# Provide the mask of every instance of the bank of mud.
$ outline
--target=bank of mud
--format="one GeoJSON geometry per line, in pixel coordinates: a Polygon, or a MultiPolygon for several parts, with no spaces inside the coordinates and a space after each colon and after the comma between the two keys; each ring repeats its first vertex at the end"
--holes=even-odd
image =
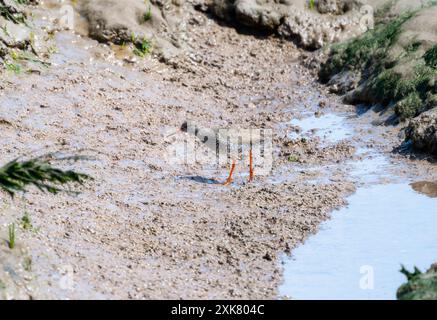
{"type": "MultiPolygon", "coordinates": [[[[281,253],[290,251],[317,230],[320,223],[328,218],[332,210],[346,204],[344,198],[353,192],[357,183],[339,164],[357,159],[355,137],[325,146],[317,136],[306,138],[291,138],[292,133],[299,135],[300,129],[290,123],[292,119],[301,116],[303,108],[320,115],[331,110],[355,109],[342,105],[338,97],[327,92],[300,62],[305,53],[290,41],[265,33],[244,34],[219,22],[187,5],[185,12],[184,54],[167,56],[158,61],[152,54],[140,58],[124,47],[109,46],[68,31],[55,31],[47,41],[57,49],[44,56],[51,66],[32,73],[3,73],[0,100],[1,157],[4,162],[20,156],[60,150],[84,150],[97,159],[81,163],[77,169],[96,179],[82,187],[80,196],[42,194],[34,190],[25,195],[25,201],[11,200],[6,193],[0,194],[4,204],[0,213],[1,239],[7,241],[7,224],[17,222],[17,250],[11,251],[5,247],[0,251],[2,264],[0,293],[5,298],[122,298],[278,298],[278,287],[282,280],[281,253]],[[228,188],[219,185],[226,177],[226,166],[211,169],[197,164],[180,165],[169,160],[169,149],[182,143],[184,135],[179,133],[171,141],[164,137],[173,132],[188,118],[206,127],[272,128],[274,149],[272,173],[267,176],[258,176],[253,184],[246,183],[245,166],[239,166],[234,184],[228,188]],[[29,213],[33,227],[30,231],[23,229],[20,222],[25,212],[29,213]],[[324,165],[326,170],[310,170],[324,165]]],[[[375,137],[363,130],[361,136],[369,137],[367,143],[389,154],[398,143],[398,127],[375,137]]],[[[412,164],[414,176],[429,175],[433,168],[425,161],[412,164]]],[[[57,9],[44,9],[43,14],[56,16],[57,9]]]]}
{"type": "Polygon", "coordinates": [[[318,70],[319,79],[330,87],[331,91],[342,95],[346,103],[374,105],[381,105],[384,110],[384,122],[389,125],[397,124],[406,128],[406,143],[411,143],[414,148],[430,153],[435,153],[437,141],[436,120],[437,67],[436,63],[437,51],[437,26],[434,17],[437,12],[436,2],[406,1],[398,1],[382,6],[382,2],[375,1],[376,11],[375,28],[358,37],[347,42],[333,45],[319,56],[320,68],[318,63],[314,64],[318,70]]]}

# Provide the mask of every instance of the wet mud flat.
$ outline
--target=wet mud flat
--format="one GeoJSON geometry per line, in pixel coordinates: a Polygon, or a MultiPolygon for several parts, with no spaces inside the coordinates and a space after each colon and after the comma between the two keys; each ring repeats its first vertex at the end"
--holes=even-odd
{"type": "MultiPolygon", "coordinates": [[[[347,108],[351,116],[356,115],[354,108],[342,106],[337,97],[328,94],[298,61],[302,52],[289,42],[273,37],[241,34],[195,11],[190,12],[197,21],[189,26],[190,36],[187,40],[196,54],[164,64],[149,56],[133,65],[131,59],[118,56],[109,47],[66,31],[56,33],[54,37],[58,51],[49,58],[54,66],[38,74],[1,74],[0,113],[2,136],[0,150],[2,159],[10,160],[19,156],[59,150],[88,150],[97,160],[81,163],[79,169],[96,179],[84,187],[76,198],[64,194],[54,197],[32,191],[26,195],[26,201],[12,201],[2,192],[5,209],[0,212],[0,222],[3,227],[21,218],[28,211],[35,229],[30,232],[18,228],[17,240],[21,248],[12,255],[6,249],[0,252],[3,261],[7,261],[0,274],[6,288],[0,293],[6,298],[122,298],[278,298],[283,277],[281,259],[284,252],[290,252],[310,235],[314,234],[334,209],[346,205],[345,198],[354,192],[361,179],[351,178],[346,163],[351,163],[381,145],[380,152],[389,153],[396,140],[396,132],[378,136],[378,128],[362,127],[364,134],[349,132],[338,139],[328,140],[330,128],[319,127],[325,134],[319,137],[292,121],[305,113],[320,114],[347,108]],[[274,159],[271,175],[257,177],[254,183],[248,185],[245,166],[239,167],[233,185],[224,187],[210,181],[225,181],[228,167],[206,168],[196,163],[183,165],[168,160],[168,148],[184,140],[184,135],[177,135],[174,141],[166,141],[165,136],[188,118],[206,127],[269,128],[273,130],[274,159]],[[25,268],[30,258],[33,268],[25,268]]],[[[426,182],[433,168],[424,160],[409,166],[402,175],[414,175],[426,182]]],[[[2,228],[1,239],[8,238],[2,228]]],[[[404,161],[400,155],[392,161],[404,161]]]]}
{"type": "MultiPolygon", "coordinates": [[[[147,56],[140,67],[118,59],[110,48],[68,32],[58,32],[54,38],[58,51],[50,57],[53,67],[39,74],[3,74],[3,87],[0,98],[0,117],[5,120],[2,129],[1,151],[3,159],[9,160],[19,156],[61,150],[88,150],[97,160],[82,162],[78,169],[94,177],[94,182],[87,184],[76,198],[66,195],[50,196],[33,190],[26,195],[26,202],[10,201],[5,193],[1,198],[14,210],[2,211],[0,218],[3,226],[22,219],[25,211],[29,213],[36,231],[30,232],[17,227],[17,243],[22,244],[24,250],[8,263],[9,272],[1,272],[6,288],[2,293],[7,298],[275,298],[282,276],[278,259],[281,252],[289,251],[328,217],[331,210],[344,204],[343,196],[355,190],[349,182],[305,185],[307,174],[302,172],[282,183],[269,182],[269,176],[257,176],[254,183],[248,185],[245,166],[238,169],[234,184],[228,187],[203,182],[212,180],[222,182],[227,176],[227,166],[207,170],[198,164],[180,165],[167,161],[168,146],[186,137],[178,135],[173,143],[163,139],[169,131],[177,129],[187,117],[206,127],[236,126],[273,128],[275,149],[272,175],[290,171],[294,164],[284,155],[295,142],[300,151],[318,150],[317,141],[290,142],[282,125],[288,121],[294,105],[310,96],[319,99],[319,93],[312,80],[300,80],[309,73],[296,62],[301,52],[290,43],[273,38],[263,39],[237,33],[234,29],[220,26],[214,21],[201,16],[202,25],[192,25],[192,44],[198,55],[193,59],[176,61],[170,66],[147,56]],[[24,257],[32,260],[31,272],[23,269],[24,257]]],[[[310,162],[327,162],[345,158],[349,154],[319,151],[317,157],[308,153],[310,162]]]]}

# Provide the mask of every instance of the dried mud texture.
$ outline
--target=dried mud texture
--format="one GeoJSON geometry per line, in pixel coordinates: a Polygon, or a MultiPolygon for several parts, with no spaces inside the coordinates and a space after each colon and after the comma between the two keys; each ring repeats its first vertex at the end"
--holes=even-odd
{"type": "Polygon", "coordinates": [[[364,32],[361,22],[364,14],[360,13],[360,9],[364,4],[364,2],[356,1],[318,1],[316,8],[310,9],[306,1],[301,0],[293,1],[282,1],[278,2],[270,0],[265,1],[247,0],[239,0],[235,1],[225,0],[214,0],[212,6],[212,10],[218,17],[230,21],[236,21],[247,26],[256,28],[269,30],[277,32],[280,36],[291,39],[304,48],[312,49],[316,49],[320,48],[326,44],[345,40],[358,35],[364,32]]]}
{"type": "Polygon", "coordinates": [[[184,45],[183,34],[185,30],[184,17],[186,10],[184,7],[184,0],[180,1],[164,2],[159,0],[155,1],[129,0],[85,0],[80,3],[80,12],[89,21],[89,36],[102,42],[121,44],[133,43],[140,46],[144,40],[151,41],[154,52],[169,58],[179,54],[184,45]]]}
{"type": "Polygon", "coordinates": [[[418,149],[422,150],[426,150],[432,153],[437,154],[437,107],[436,107],[422,114],[418,117],[411,120],[406,130],[406,138],[412,141],[413,146],[418,149]]]}

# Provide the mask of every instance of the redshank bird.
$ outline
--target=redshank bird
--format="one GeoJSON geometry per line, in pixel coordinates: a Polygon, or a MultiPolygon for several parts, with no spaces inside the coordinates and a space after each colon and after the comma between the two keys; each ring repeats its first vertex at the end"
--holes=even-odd
{"type": "Polygon", "coordinates": [[[216,155],[217,158],[222,158],[226,157],[226,160],[231,159],[232,162],[228,178],[222,185],[228,185],[232,183],[233,179],[232,179],[236,166],[237,161],[242,160],[242,155],[243,151],[249,149],[248,153],[249,157],[249,182],[254,181],[254,170],[253,153],[252,148],[262,142],[261,136],[254,134],[254,130],[246,129],[241,130],[235,129],[215,129],[203,128],[194,123],[185,121],[180,127],[180,131],[193,135],[197,138],[216,155]]]}

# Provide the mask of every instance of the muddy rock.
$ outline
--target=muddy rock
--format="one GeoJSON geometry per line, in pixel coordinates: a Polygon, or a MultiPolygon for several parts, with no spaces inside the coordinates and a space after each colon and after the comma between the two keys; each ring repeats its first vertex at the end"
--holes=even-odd
{"type": "Polygon", "coordinates": [[[343,0],[318,0],[316,6],[317,4],[317,11],[323,14],[329,13],[332,14],[343,14],[347,12],[348,11],[359,8],[364,4],[364,1],[357,1],[351,0],[353,1],[343,0]]]}
{"type": "Polygon", "coordinates": [[[280,24],[280,21],[284,14],[282,11],[285,7],[272,3],[264,3],[260,2],[260,5],[257,1],[251,0],[240,0],[235,7],[235,13],[237,20],[247,25],[251,26],[255,26],[260,25],[263,27],[273,30],[280,24]]]}
{"type": "Polygon", "coordinates": [[[421,273],[408,276],[408,282],[404,284],[398,289],[397,294],[397,300],[437,300],[437,263],[434,263],[426,273],[421,273]]]}
{"type": "Polygon", "coordinates": [[[166,56],[173,56],[178,54],[182,45],[180,35],[182,28],[182,1],[175,1],[171,3],[159,1],[147,2],[135,0],[127,0],[119,1],[111,0],[110,1],[102,0],[92,1],[84,0],[81,6],[81,13],[89,21],[89,33],[91,37],[101,42],[108,42],[118,44],[133,43],[140,46],[144,41],[151,42],[154,51],[166,56]]]}
{"type": "Polygon", "coordinates": [[[356,88],[357,84],[358,84],[359,76],[358,74],[350,71],[344,71],[332,77],[328,83],[331,92],[340,94],[344,94],[356,88]]]}
{"type": "Polygon", "coordinates": [[[360,34],[365,31],[360,24],[363,15],[359,12],[360,5],[358,1],[345,1],[323,2],[317,10],[309,8],[306,1],[283,1],[277,2],[269,0],[265,1],[247,0],[229,1],[231,0],[215,0],[212,5],[212,11],[219,17],[228,21],[236,20],[239,23],[254,28],[271,30],[283,37],[292,40],[304,48],[315,49],[319,48],[326,44],[347,39],[360,34]],[[330,13],[336,13],[334,16],[330,13]]]}
{"type": "Polygon", "coordinates": [[[434,108],[422,114],[418,117],[410,121],[410,123],[406,131],[407,135],[407,139],[411,140],[415,148],[420,149],[426,149],[432,153],[437,154],[437,107],[434,108]]]}

